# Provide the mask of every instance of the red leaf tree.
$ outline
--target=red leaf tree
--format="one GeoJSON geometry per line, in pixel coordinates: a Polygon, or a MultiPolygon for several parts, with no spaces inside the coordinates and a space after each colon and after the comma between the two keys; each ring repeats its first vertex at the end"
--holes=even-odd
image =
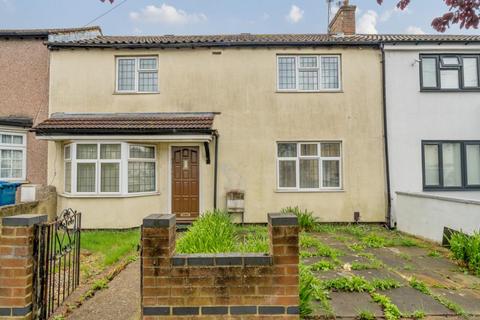
{"type": "MultiPolygon", "coordinates": [[[[434,18],[431,24],[434,29],[440,32],[444,32],[453,24],[459,24],[460,28],[464,28],[468,29],[472,28],[477,29],[480,21],[480,0],[442,0],[449,9],[449,11],[441,16],[434,18]]],[[[411,0],[398,0],[397,7],[402,10],[403,10],[410,4],[411,0]]],[[[376,0],[379,4],[383,4],[383,0],[376,0]]]]}

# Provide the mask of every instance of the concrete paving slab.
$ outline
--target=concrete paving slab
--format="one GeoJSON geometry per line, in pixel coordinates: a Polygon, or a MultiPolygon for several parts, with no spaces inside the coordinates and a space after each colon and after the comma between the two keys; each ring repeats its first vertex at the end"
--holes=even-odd
{"type": "Polygon", "coordinates": [[[370,281],[376,278],[377,279],[386,279],[388,278],[396,280],[402,284],[404,284],[408,283],[408,281],[397,274],[388,270],[384,268],[380,269],[358,270],[351,270],[352,274],[363,277],[369,281],[370,281]]]}
{"type": "Polygon", "coordinates": [[[434,294],[439,295],[457,304],[465,310],[467,314],[480,315],[480,293],[473,290],[465,289],[456,290],[440,289],[435,288],[431,290],[434,294]]]}
{"type": "Polygon", "coordinates": [[[357,293],[335,292],[330,293],[332,308],[336,316],[341,318],[345,317],[349,317],[353,318],[359,315],[360,312],[364,311],[368,311],[372,313],[377,317],[383,316],[383,312],[380,306],[376,303],[372,301],[371,296],[367,293],[357,293]]]}
{"type": "Polygon", "coordinates": [[[408,315],[418,310],[422,311],[429,315],[444,316],[455,315],[455,313],[445,307],[435,300],[430,296],[424,294],[412,288],[408,287],[403,287],[395,289],[380,292],[387,296],[391,299],[394,304],[396,304],[402,313],[408,315]]]}

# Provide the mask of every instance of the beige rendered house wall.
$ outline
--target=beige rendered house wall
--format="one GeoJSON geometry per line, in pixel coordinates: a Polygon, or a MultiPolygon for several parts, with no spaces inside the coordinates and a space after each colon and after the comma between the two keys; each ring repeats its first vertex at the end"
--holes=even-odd
{"type": "MultiPolygon", "coordinates": [[[[382,102],[381,51],[370,48],[347,48],[334,47],[294,49],[271,48],[215,49],[158,49],[142,50],[83,49],[51,51],[50,112],[175,112],[208,111],[222,112],[215,119],[214,127],[220,135],[218,160],[218,203],[221,208],[226,204],[225,193],[233,189],[245,190],[245,218],[248,223],[266,222],[268,212],[275,212],[286,206],[298,205],[311,210],[323,221],[353,221],[353,212],[360,212],[362,221],[376,222],[384,221],[386,206],[382,102]],[[318,192],[285,192],[277,190],[276,141],[309,141],[329,140],[342,141],[343,190],[318,192]],[[276,58],[277,54],[340,54],[342,62],[342,91],[333,93],[281,93],[276,91],[276,58]],[[115,94],[115,56],[158,55],[160,94],[115,94]]],[[[158,149],[158,195],[123,198],[71,198],[60,195],[59,208],[72,207],[84,212],[84,219],[92,227],[127,227],[141,224],[142,218],[152,213],[169,213],[168,144],[160,142],[158,149]]],[[[205,164],[205,154],[201,145],[202,163],[200,170],[201,190],[201,211],[211,209],[213,205],[213,148],[212,144],[212,165],[205,164]]],[[[63,164],[61,142],[49,142],[49,178],[61,193],[63,189],[63,164]]]]}
{"type": "MultiPolygon", "coordinates": [[[[0,117],[11,116],[20,116],[32,118],[34,125],[46,119],[48,115],[49,57],[49,52],[44,43],[45,39],[18,39],[12,38],[8,40],[0,38],[0,68],[1,72],[0,83],[0,117]]],[[[36,140],[34,133],[27,133],[27,165],[26,178],[28,182],[36,184],[47,184],[47,142],[36,140]]]]}

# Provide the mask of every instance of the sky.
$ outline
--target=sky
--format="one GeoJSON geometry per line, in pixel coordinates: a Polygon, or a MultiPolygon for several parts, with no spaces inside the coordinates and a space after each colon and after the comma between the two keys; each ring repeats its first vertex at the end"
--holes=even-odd
{"type": "MultiPolygon", "coordinates": [[[[222,34],[235,33],[325,33],[327,26],[327,10],[326,0],[115,0],[113,4],[96,0],[0,0],[0,29],[33,28],[81,27],[105,13],[107,13],[90,25],[101,25],[104,35],[222,34]],[[111,12],[106,12],[116,6],[111,12]]],[[[437,33],[430,25],[432,19],[448,11],[442,0],[413,0],[407,10],[401,11],[395,8],[396,0],[385,0],[381,7],[373,0],[349,0],[357,6],[357,33],[407,33],[412,34],[437,33]]],[[[480,34],[480,30],[465,30],[454,26],[446,33],[455,34],[480,34]]]]}

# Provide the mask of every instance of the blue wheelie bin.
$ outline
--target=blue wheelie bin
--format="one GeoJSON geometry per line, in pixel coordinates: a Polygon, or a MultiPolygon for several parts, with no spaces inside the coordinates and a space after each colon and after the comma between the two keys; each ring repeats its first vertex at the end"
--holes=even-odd
{"type": "Polygon", "coordinates": [[[0,181],[0,206],[15,204],[16,194],[16,189],[22,184],[18,183],[8,182],[4,181],[0,181]]]}

